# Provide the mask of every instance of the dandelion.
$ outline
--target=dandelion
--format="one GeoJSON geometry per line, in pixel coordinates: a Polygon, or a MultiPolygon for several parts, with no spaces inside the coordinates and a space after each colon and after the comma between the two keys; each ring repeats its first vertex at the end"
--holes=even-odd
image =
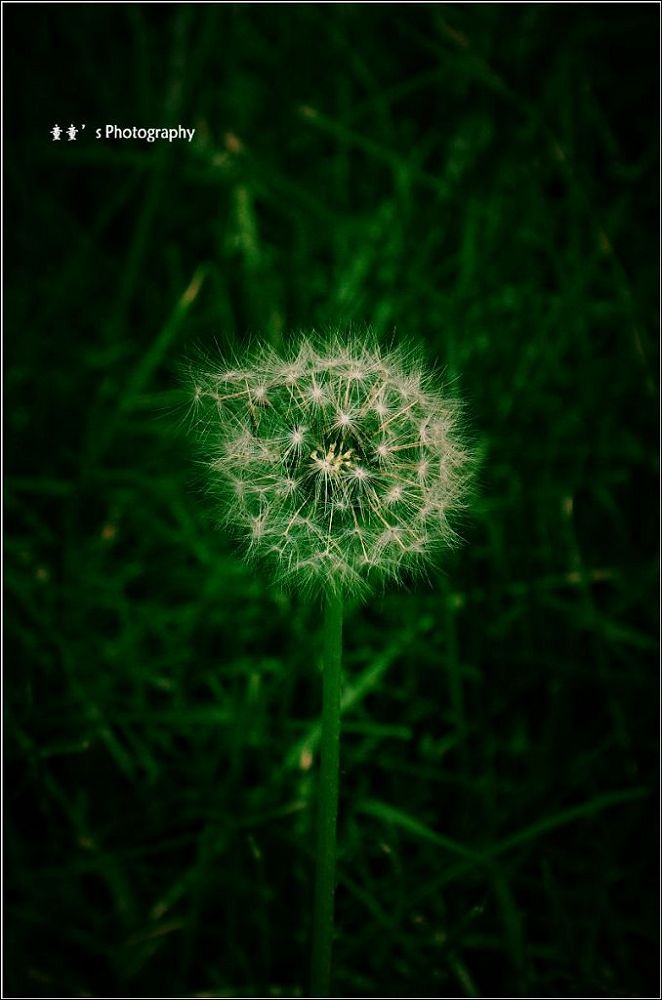
{"type": "Polygon", "coordinates": [[[375,587],[426,570],[444,548],[457,542],[452,516],[464,505],[470,464],[461,431],[459,407],[416,353],[402,348],[383,350],[373,337],[349,338],[336,333],[320,339],[303,337],[282,356],[267,346],[257,347],[232,366],[215,364],[194,373],[192,414],[224,525],[241,540],[247,557],[269,568],[277,582],[323,596],[323,699],[315,914],[313,922],[313,996],[329,996],[335,874],[335,849],[338,788],[343,597],[366,594],[375,587]]]}
{"type": "Polygon", "coordinates": [[[305,337],[283,358],[267,347],[257,348],[240,365],[211,367],[195,376],[194,387],[195,415],[211,476],[211,484],[220,501],[223,523],[246,543],[251,558],[269,567],[278,581],[309,591],[362,594],[390,579],[397,580],[430,564],[442,548],[457,542],[449,519],[462,505],[467,483],[468,457],[459,431],[458,404],[444,393],[417,356],[400,349],[384,351],[374,341],[344,340],[335,335],[320,343],[305,337]],[[386,546],[383,539],[391,534],[401,537],[402,545],[386,546]],[[256,517],[262,527],[256,536],[256,517]]]}

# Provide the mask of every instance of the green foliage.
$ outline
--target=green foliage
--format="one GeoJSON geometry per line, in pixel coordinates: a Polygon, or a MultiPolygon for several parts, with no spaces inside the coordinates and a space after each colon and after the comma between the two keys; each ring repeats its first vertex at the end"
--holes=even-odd
{"type": "Polygon", "coordinates": [[[466,542],[426,584],[347,609],[335,981],[338,996],[652,996],[657,990],[656,814],[657,594],[656,384],[657,250],[651,228],[657,205],[657,13],[651,5],[134,5],[11,5],[6,8],[6,350],[5,993],[16,996],[301,995],[307,976],[320,689],[317,605],[273,591],[215,527],[182,426],[178,361],[198,349],[241,352],[252,335],[280,349],[286,330],[371,325],[382,342],[412,335],[458,385],[483,453],[477,507],[459,528],[466,542]],[[105,125],[197,128],[192,144],[95,141],[93,130],[105,125]],[[86,122],[77,142],[51,142],[49,128],[86,122]]]}

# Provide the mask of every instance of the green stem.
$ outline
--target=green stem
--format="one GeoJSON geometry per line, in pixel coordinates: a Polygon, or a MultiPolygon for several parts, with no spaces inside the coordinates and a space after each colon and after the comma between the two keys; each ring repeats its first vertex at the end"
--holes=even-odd
{"type": "Polygon", "coordinates": [[[336,825],[338,806],[342,639],[343,600],[341,594],[330,594],[326,601],[323,630],[323,700],[321,742],[321,760],[318,799],[318,819],[312,964],[312,997],[328,997],[330,986],[335,880],[336,846],[336,825]]]}

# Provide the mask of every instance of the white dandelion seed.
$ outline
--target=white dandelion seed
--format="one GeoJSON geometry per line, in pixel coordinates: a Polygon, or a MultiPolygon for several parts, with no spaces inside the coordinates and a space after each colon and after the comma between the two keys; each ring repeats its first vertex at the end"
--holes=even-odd
{"type": "Polygon", "coordinates": [[[271,562],[280,580],[311,589],[362,592],[378,581],[422,570],[442,547],[456,543],[451,517],[462,505],[469,478],[470,458],[461,436],[458,402],[448,397],[417,355],[399,349],[383,350],[372,338],[354,339],[333,335],[315,340],[304,338],[282,358],[269,348],[257,348],[233,368],[216,365],[194,375],[192,390],[195,420],[215,491],[223,505],[223,522],[243,537],[250,557],[271,562]]]}

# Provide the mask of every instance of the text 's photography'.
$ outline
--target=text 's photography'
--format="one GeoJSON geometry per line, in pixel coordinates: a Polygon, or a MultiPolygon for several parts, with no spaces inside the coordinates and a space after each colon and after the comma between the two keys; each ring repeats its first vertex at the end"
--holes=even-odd
{"type": "Polygon", "coordinates": [[[12,997],[659,997],[659,839],[659,5],[655,3],[4,3],[4,635],[2,996],[12,997]]]}
{"type": "MultiPolygon", "coordinates": [[[[178,140],[183,140],[190,143],[193,139],[195,134],[195,129],[181,126],[174,128],[137,127],[139,126],[125,127],[114,125],[107,125],[103,126],[93,126],[90,134],[97,140],[101,139],[110,140],[143,140],[150,143],[160,140],[171,142],[178,140]]],[[[74,141],[83,136],[84,131],[87,127],[87,123],[77,125],[72,124],[64,130],[60,125],[56,124],[49,130],[53,141],[60,141],[64,139],[74,141]]]]}

